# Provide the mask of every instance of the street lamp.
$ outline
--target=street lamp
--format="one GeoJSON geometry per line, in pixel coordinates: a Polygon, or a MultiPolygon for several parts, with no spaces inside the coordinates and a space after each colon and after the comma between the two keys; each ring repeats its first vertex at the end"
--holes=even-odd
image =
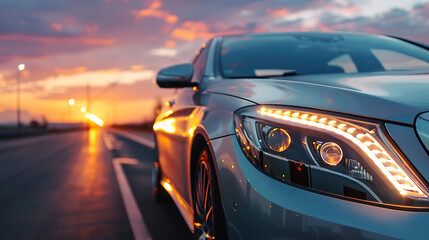
{"type": "Polygon", "coordinates": [[[21,129],[20,112],[20,72],[24,70],[25,68],[25,64],[20,64],[18,65],[17,78],[17,126],[19,131],[21,129]]]}
{"type": "Polygon", "coordinates": [[[72,111],[71,113],[72,108],[75,103],[75,99],[71,98],[68,101],[69,107],[67,109],[67,116],[68,114],[67,119],[68,121],[72,122],[72,111]]]}

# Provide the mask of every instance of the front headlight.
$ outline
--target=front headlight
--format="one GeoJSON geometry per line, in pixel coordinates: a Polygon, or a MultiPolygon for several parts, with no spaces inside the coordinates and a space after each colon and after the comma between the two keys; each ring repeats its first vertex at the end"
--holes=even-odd
{"type": "Polygon", "coordinates": [[[286,183],[307,188],[322,193],[375,202],[407,206],[429,206],[429,192],[425,183],[412,168],[412,167],[389,140],[381,123],[374,121],[353,119],[324,112],[295,108],[289,108],[265,106],[266,107],[250,107],[239,110],[235,115],[236,134],[244,153],[253,165],[273,178],[286,183]]]}

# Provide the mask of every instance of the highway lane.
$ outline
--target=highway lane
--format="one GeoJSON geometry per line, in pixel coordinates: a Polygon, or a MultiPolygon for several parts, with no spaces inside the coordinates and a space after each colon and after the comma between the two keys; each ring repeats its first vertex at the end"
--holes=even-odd
{"type": "Polygon", "coordinates": [[[102,129],[93,128],[89,132],[79,131],[46,135],[0,142],[0,239],[133,239],[134,235],[125,207],[112,161],[119,158],[136,159],[136,164],[122,164],[126,178],[150,236],[153,239],[191,239],[191,234],[177,209],[171,201],[160,203],[155,202],[151,195],[150,171],[154,153],[153,149],[111,132],[105,133],[102,129]],[[106,147],[103,136],[108,136],[114,148],[106,147]]]}

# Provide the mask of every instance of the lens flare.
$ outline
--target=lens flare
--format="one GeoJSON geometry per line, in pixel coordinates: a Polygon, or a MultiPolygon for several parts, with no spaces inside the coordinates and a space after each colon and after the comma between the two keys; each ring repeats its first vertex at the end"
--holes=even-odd
{"type": "Polygon", "coordinates": [[[87,112],[86,114],[85,112],[85,117],[87,118],[96,124],[101,127],[104,125],[104,121],[100,119],[100,118],[93,114],[91,114],[87,112]]]}

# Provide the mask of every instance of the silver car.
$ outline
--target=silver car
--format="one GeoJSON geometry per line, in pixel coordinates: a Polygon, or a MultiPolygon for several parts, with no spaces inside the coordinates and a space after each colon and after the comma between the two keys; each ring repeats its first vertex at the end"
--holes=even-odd
{"type": "Polygon", "coordinates": [[[250,34],[214,37],[198,51],[192,63],[176,65],[160,70],[156,83],[163,88],[176,88],[175,93],[165,104],[154,125],[158,158],[154,163],[153,174],[154,196],[161,200],[169,193],[196,239],[429,239],[429,55],[427,45],[400,38],[366,34],[305,32],[295,33],[250,34]]]}

